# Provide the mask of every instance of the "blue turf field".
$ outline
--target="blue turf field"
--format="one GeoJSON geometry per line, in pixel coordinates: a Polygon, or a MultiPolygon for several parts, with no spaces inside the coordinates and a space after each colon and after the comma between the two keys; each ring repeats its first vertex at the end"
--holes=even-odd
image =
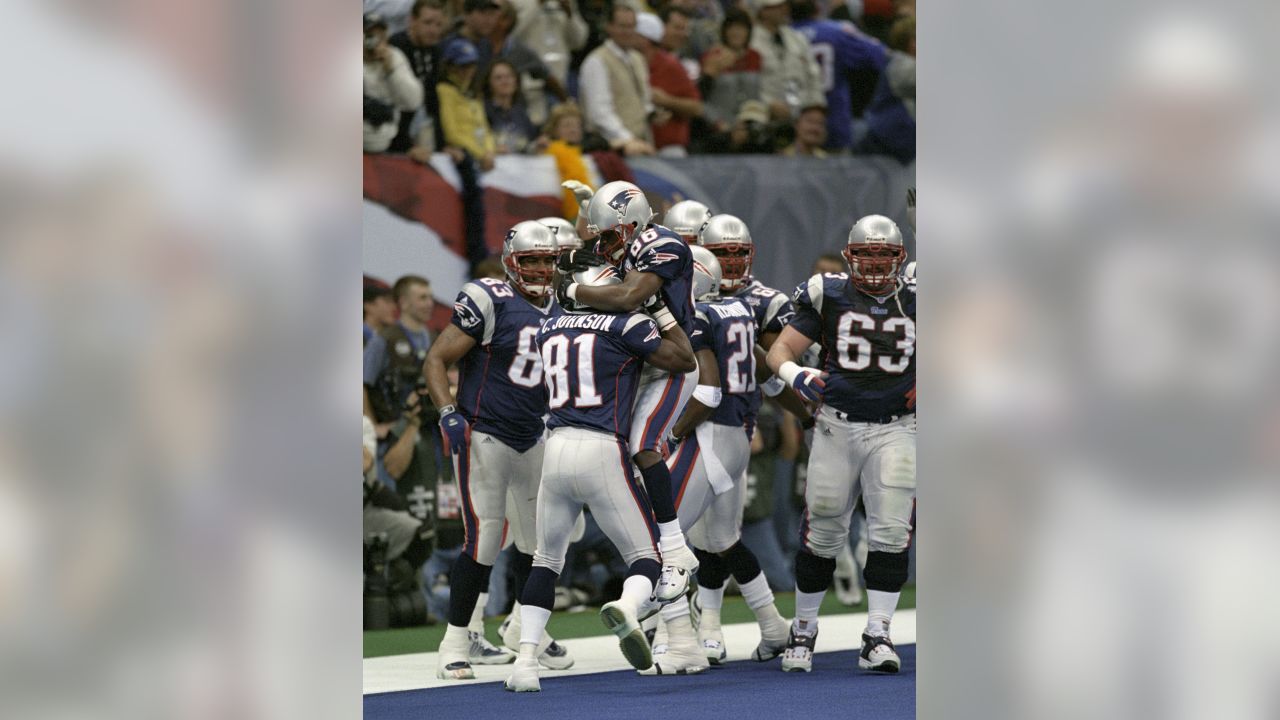
{"type": "Polygon", "coordinates": [[[417,720],[469,716],[518,718],[524,720],[602,719],[607,720],[679,720],[685,718],[706,720],[709,708],[726,708],[745,720],[759,720],[873,717],[877,720],[912,720],[915,715],[915,644],[897,647],[904,666],[898,675],[871,675],[856,670],[857,650],[817,655],[814,673],[781,673],[777,660],[768,663],[736,662],[700,675],[684,677],[645,677],[629,671],[558,677],[552,672],[544,673],[541,693],[508,693],[497,683],[368,695],[364,699],[365,720],[417,720]]]}

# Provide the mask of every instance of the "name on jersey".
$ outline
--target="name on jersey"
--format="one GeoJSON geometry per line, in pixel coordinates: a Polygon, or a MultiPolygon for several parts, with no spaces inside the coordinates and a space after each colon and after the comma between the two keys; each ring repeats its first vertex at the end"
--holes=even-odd
{"type": "Polygon", "coordinates": [[[742,317],[749,318],[754,318],[754,315],[749,308],[741,304],[735,303],[725,305],[709,305],[710,309],[714,311],[720,318],[742,317]]]}
{"type": "Polygon", "coordinates": [[[546,330],[563,329],[569,328],[593,330],[606,330],[617,316],[613,315],[590,314],[588,315],[562,315],[555,318],[546,326],[546,330]]]}

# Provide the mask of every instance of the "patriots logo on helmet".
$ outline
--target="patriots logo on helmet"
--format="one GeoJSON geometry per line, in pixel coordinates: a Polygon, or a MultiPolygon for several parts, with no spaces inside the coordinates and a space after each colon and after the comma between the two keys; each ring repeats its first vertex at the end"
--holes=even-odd
{"type": "Polygon", "coordinates": [[[635,188],[628,188],[614,196],[607,204],[619,213],[624,213],[632,200],[643,195],[641,191],[635,188]]]}
{"type": "MultiPolygon", "coordinates": [[[[510,245],[514,238],[516,234],[515,228],[511,228],[507,233],[504,240],[504,244],[510,245]]],[[[554,235],[554,228],[553,233],[554,235]]]]}
{"type": "Polygon", "coordinates": [[[481,322],[481,318],[471,306],[461,302],[454,303],[454,312],[463,328],[472,328],[477,326],[481,322]]]}
{"type": "MultiPolygon", "coordinates": [[[[710,270],[700,262],[694,261],[694,268],[699,271],[707,275],[711,275],[712,274],[710,270]]],[[[675,259],[675,255],[671,255],[671,259],[675,259]]]]}

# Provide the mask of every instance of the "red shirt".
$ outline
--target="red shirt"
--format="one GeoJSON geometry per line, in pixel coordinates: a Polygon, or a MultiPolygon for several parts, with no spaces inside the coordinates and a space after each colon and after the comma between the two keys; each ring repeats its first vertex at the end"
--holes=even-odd
{"type": "MultiPolygon", "coordinates": [[[[695,84],[689,77],[679,59],[671,53],[661,49],[654,51],[649,63],[650,83],[652,87],[658,88],[675,97],[701,100],[701,96],[695,84]]],[[[672,119],[664,123],[652,125],[655,147],[660,148],[671,145],[687,146],[690,141],[690,119],[673,113],[672,119]]]]}

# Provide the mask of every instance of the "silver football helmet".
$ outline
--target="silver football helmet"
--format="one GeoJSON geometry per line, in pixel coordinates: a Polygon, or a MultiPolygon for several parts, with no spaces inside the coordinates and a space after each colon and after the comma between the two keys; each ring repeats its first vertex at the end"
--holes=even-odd
{"type": "Polygon", "coordinates": [[[555,237],[558,249],[561,253],[566,250],[583,249],[583,242],[578,235],[574,224],[560,217],[551,216],[538,219],[538,222],[551,228],[555,231],[555,237]]]}
{"type": "Polygon", "coordinates": [[[744,222],[736,216],[725,214],[712,216],[700,231],[699,244],[714,253],[719,261],[722,270],[721,291],[732,292],[744,285],[750,276],[754,253],[754,244],[749,230],[744,222]]]}
{"type": "Polygon", "coordinates": [[[868,215],[858,220],[851,229],[843,255],[849,265],[851,282],[856,288],[871,294],[885,294],[896,286],[900,270],[907,257],[902,234],[894,221],[882,215],[868,215]]]}
{"type": "Polygon", "coordinates": [[[702,228],[711,216],[711,212],[705,204],[692,200],[684,200],[673,205],[664,216],[662,224],[680,236],[690,245],[695,244],[702,228]]]}
{"type": "Polygon", "coordinates": [[[614,181],[604,185],[595,192],[587,207],[587,230],[590,235],[598,238],[596,252],[604,256],[615,266],[620,264],[625,254],[626,246],[636,233],[648,225],[654,216],[649,203],[642,190],[634,184],[623,181],[614,181]]]}
{"type": "MultiPolygon", "coordinates": [[[[620,284],[622,280],[617,269],[609,265],[596,265],[574,273],[571,278],[573,282],[586,286],[600,286],[620,284]]],[[[565,312],[582,313],[601,312],[571,298],[563,297],[561,304],[565,312]]]]}
{"type": "Polygon", "coordinates": [[[525,294],[537,297],[545,297],[552,292],[556,258],[558,254],[555,231],[538,221],[525,221],[512,226],[504,239],[501,260],[509,281],[525,294]],[[544,262],[535,261],[540,257],[549,259],[544,262]]]}
{"type": "Polygon", "coordinates": [[[720,293],[722,273],[721,266],[717,258],[709,249],[696,245],[691,247],[693,263],[693,292],[694,300],[700,302],[718,299],[720,293]]]}

